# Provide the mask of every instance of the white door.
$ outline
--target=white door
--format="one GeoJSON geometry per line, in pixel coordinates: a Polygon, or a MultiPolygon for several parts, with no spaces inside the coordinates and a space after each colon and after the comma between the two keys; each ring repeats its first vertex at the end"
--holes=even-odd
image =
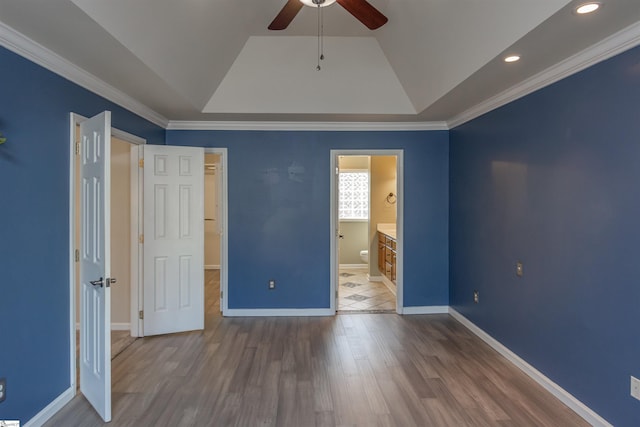
{"type": "Polygon", "coordinates": [[[339,156],[332,153],[331,158],[331,166],[332,170],[330,195],[332,208],[331,219],[332,235],[330,239],[333,249],[331,252],[333,259],[331,259],[332,290],[333,294],[331,296],[333,303],[333,307],[336,311],[339,310],[339,252],[341,235],[340,233],[339,212],[339,156]]]}
{"type": "MultiPolygon", "coordinates": [[[[224,219],[222,213],[222,191],[223,187],[222,183],[223,175],[222,163],[219,159],[215,164],[215,207],[216,229],[218,236],[218,243],[219,259],[220,273],[222,273],[222,266],[225,265],[223,261],[223,256],[222,245],[224,229],[224,219]]],[[[220,286],[219,302],[220,312],[222,312],[224,307],[222,286],[220,286]]]]}
{"type": "Polygon", "coordinates": [[[80,259],[81,302],[80,333],[80,390],[106,423],[111,420],[111,394],[110,287],[110,161],[111,113],[107,111],[81,123],[80,127],[81,137],[81,228],[80,259]]]}
{"type": "Polygon", "coordinates": [[[204,329],[204,152],[203,148],[145,145],[144,150],[144,232],[143,313],[144,335],[153,335],[204,329]]]}

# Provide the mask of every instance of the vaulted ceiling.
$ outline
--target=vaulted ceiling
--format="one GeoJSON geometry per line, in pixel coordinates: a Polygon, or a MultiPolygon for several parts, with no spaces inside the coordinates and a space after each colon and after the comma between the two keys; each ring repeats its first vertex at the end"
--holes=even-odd
{"type": "Polygon", "coordinates": [[[389,19],[387,24],[372,32],[337,3],[323,9],[325,58],[317,71],[317,9],[304,7],[285,31],[271,31],[266,28],[287,0],[1,0],[0,9],[1,22],[123,92],[169,120],[246,121],[356,121],[437,122],[449,120],[640,20],[639,0],[604,0],[600,11],[583,17],[573,13],[580,0],[368,0],[389,19]],[[510,52],[522,55],[521,61],[508,65],[501,59],[510,52]]]}

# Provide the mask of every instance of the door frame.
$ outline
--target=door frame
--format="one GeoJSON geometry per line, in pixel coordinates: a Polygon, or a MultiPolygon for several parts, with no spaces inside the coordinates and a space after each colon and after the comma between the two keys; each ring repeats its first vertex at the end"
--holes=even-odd
{"type": "MultiPolygon", "coordinates": [[[[337,160],[338,156],[396,156],[396,170],[397,178],[396,182],[397,192],[396,231],[397,235],[396,252],[397,256],[396,277],[396,313],[402,314],[404,306],[403,301],[403,272],[404,258],[403,253],[404,231],[404,150],[400,149],[331,149],[330,154],[330,308],[333,312],[337,311],[336,303],[339,266],[337,247],[338,242],[337,231],[339,222],[338,217],[337,170],[338,165],[337,160]]],[[[371,253],[368,261],[371,262],[371,253]]]]}
{"type": "MultiPolygon", "coordinates": [[[[76,293],[77,285],[75,253],[76,249],[76,220],[75,216],[76,198],[76,184],[77,177],[75,165],[76,161],[76,129],[87,117],[71,112],[69,117],[69,263],[70,309],[69,313],[70,339],[70,384],[75,394],[77,393],[76,344],[76,293]]],[[[135,201],[139,199],[137,192],[139,177],[132,174],[131,178],[132,186],[132,214],[131,229],[132,235],[131,258],[131,285],[138,280],[139,273],[138,260],[140,255],[138,245],[133,243],[139,234],[138,227],[138,221],[134,221],[133,211],[139,209],[135,201]]],[[[147,144],[145,139],[113,127],[111,127],[111,136],[136,146],[147,144]]],[[[137,315],[130,320],[130,328],[132,336],[138,336],[138,323],[133,320],[137,319],[137,315]]],[[[133,308],[134,293],[131,291],[131,304],[133,308]]]]}
{"type": "Polygon", "coordinates": [[[221,171],[216,171],[216,179],[219,179],[219,187],[220,194],[218,195],[221,206],[218,212],[220,215],[219,221],[220,237],[220,291],[222,296],[220,307],[223,316],[228,315],[228,183],[228,172],[227,148],[216,148],[204,147],[205,154],[216,154],[220,156],[221,171]]]}

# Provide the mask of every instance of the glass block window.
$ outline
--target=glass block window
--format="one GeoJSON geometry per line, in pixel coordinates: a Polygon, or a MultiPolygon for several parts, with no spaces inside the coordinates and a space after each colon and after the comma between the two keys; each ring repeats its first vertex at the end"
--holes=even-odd
{"type": "Polygon", "coordinates": [[[346,172],[341,171],[339,174],[339,220],[367,220],[369,211],[369,172],[352,171],[346,172]]]}

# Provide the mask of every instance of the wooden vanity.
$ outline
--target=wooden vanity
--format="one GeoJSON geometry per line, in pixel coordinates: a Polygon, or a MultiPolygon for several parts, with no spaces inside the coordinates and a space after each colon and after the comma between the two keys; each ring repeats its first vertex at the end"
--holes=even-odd
{"type": "Polygon", "coordinates": [[[395,286],[396,282],[396,237],[378,230],[378,268],[381,274],[388,278],[395,286]]]}

